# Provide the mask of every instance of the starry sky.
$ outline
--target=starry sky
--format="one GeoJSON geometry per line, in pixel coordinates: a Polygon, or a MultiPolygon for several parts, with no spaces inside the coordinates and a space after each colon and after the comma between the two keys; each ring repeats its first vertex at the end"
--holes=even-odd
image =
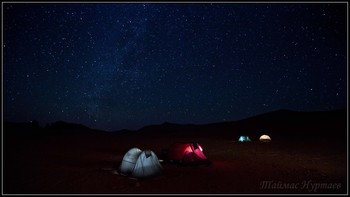
{"type": "Polygon", "coordinates": [[[59,120],[83,124],[89,127],[103,130],[138,129],[149,124],[160,124],[164,122],[199,124],[238,120],[259,114],[280,109],[304,111],[319,111],[343,108],[347,107],[347,3],[159,3],[142,3],[2,3],[3,21],[3,116],[5,121],[21,122],[35,120],[44,125],[59,120]]]}

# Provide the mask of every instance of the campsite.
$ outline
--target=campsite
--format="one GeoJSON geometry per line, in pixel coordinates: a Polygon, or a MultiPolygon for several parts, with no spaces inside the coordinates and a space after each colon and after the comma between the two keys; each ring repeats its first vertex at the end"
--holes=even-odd
{"type": "Polygon", "coordinates": [[[152,196],[181,195],[221,195],[296,194],[311,195],[348,193],[348,51],[348,2],[227,2],[132,2],[75,2],[5,1],[2,5],[2,50],[2,115],[1,127],[2,155],[2,189],[3,195],[127,195],[140,194],[152,196]]]}
{"type": "Polygon", "coordinates": [[[265,114],[240,121],[202,125],[180,125],[169,123],[145,127],[137,131],[113,132],[106,132],[94,130],[78,125],[61,123],[55,128],[46,128],[30,127],[30,124],[7,123],[4,126],[4,167],[4,190],[4,194],[267,194],[271,193],[294,194],[347,193],[347,145],[346,110],[340,111],[309,113],[286,111],[279,111],[265,114]],[[123,158],[129,150],[137,151],[139,156],[147,157],[146,150],[150,150],[160,159],[161,172],[149,178],[143,178],[121,175],[117,172],[123,158]],[[175,143],[187,144],[194,150],[202,149],[203,158],[210,160],[210,165],[184,165],[168,162],[161,157],[163,149],[168,149],[175,143]],[[243,143],[238,141],[240,135],[250,136],[251,142],[243,143]],[[270,135],[271,139],[268,143],[262,142],[258,139],[264,134],[270,135]],[[193,142],[199,143],[194,147],[193,142]]]}

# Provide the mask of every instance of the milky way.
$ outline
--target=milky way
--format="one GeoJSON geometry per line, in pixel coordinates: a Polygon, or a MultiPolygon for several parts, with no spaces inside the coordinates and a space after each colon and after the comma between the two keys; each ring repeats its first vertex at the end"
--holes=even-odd
{"type": "Polygon", "coordinates": [[[254,115],[279,109],[288,109],[302,111],[314,111],[346,108],[347,92],[347,3],[278,4],[256,3],[241,4],[235,3],[205,3],[199,4],[181,3],[103,3],[3,3],[3,89],[4,121],[24,121],[37,120],[42,124],[48,124],[60,120],[79,123],[94,128],[106,130],[137,129],[145,125],[166,122],[201,124],[206,123],[237,120],[254,115]]]}

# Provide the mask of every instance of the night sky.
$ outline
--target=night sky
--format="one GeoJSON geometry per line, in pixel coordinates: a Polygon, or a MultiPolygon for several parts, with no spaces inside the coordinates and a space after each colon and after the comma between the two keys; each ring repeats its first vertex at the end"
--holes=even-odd
{"type": "Polygon", "coordinates": [[[345,108],[347,104],[347,3],[272,3],[221,3],[101,3],[3,3],[2,9],[3,17],[3,116],[5,121],[19,122],[37,120],[42,126],[59,120],[83,124],[92,128],[105,130],[136,129],[152,124],[160,124],[164,122],[200,124],[236,120],[279,109],[287,109],[301,111],[320,111],[345,108]]]}

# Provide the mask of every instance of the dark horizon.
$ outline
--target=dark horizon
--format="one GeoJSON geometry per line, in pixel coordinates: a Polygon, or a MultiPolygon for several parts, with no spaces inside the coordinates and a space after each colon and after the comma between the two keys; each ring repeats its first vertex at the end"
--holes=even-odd
{"type": "Polygon", "coordinates": [[[75,122],[64,121],[62,120],[58,120],[48,123],[44,123],[39,120],[34,119],[30,121],[24,122],[15,122],[4,120],[4,124],[8,123],[19,124],[31,124],[35,127],[38,126],[41,128],[53,128],[56,126],[52,126],[58,123],[60,124],[64,124],[73,125],[81,127],[85,127],[89,129],[102,131],[113,132],[123,131],[127,130],[132,131],[137,131],[150,126],[169,124],[180,125],[186,126],[185,125],[201,126],[215,124],[234,122],[244,121],[245,120],[256,117],[278,112],[287,112],[308,113],[318,113],[329,112],[346,111],[348,114],[348,107],[343,107],[345,108],[340,108],[328,110],[320,111],[298,111],[287,109],[283,109],[275,110],[263,113],[256,114],[252,116],[246,117],[240,118],[242,119],[233,120],[229,120],[218,122],[211,122],[195,124],[191,123],[181,123],[165,121],[160,123],[156,123],[152,124],[152,123],[133,129],[129,129],[125,128],[119,129],[105,130],[97,128],[89,127],[86,125],[75,122]]]}
{"type": "Polygon", "coordinates": [[[347,108],[347,3],[224,3],[183,4],[177,3],[168,4],[142,3],[75,3],[3,3],[2,9],[3,17],[3,120],[13,122],[28,122],[36,119],[43,126],[59,121],[81,124],[90,128],[109,131],[126,129],[135,130],[145,126],[168,122],[182,124],[204,124],[227,121],[235,121],[261,114],[282,109],[297,111],[325,111],[347,108]]]}

